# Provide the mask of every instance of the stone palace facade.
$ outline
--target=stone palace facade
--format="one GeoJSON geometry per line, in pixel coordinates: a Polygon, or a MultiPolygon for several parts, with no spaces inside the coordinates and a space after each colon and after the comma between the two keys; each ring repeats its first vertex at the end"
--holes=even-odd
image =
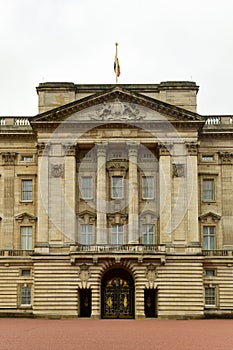
{"type": "Polygon", "coordinates": [[[193,82],[163,82],[159,84],[76,85],[72,83],[41,83],[37,89],[39,101],[39,114],[33,117],[0,117],[0,316],[11,315],[42,317],[140,318],[154,317],[165,318],[196,318],[216,316],[229,317],[233,316],[233,142],[233,116],[201,116],[196,111],[196,97],[199,87],[193,82]]]}

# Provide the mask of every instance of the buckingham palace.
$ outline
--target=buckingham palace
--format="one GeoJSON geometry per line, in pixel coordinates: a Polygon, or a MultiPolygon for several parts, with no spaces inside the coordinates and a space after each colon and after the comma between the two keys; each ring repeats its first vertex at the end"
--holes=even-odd
{"type": "Polygon", "coordinates": [[[109,318],[116,319],[229,317],[233,317],[233,195],[232,191],[233,171],[233,115],[201,115],[197,113],[197,95],[199,87],[194,81],[171,81],[155,84],[76,84],[69,82],[54,82],[40,83],[36,89],[38,96],[38,114],[34,116],[0,116],[0,316],[19,316],[57,318],[109,318]]]}

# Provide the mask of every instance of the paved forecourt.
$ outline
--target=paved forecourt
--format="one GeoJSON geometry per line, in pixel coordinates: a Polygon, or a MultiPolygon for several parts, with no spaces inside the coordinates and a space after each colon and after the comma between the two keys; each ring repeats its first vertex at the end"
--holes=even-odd
{"type": "Polygon", "coordinates": [[[90,350],[139,350],[163,350],[167,349],[178,350],[208,350],[233,349],[233,320],[154,320],[150,319],[144,320],[89,320],[85,319],[79,320],[58,320],[26,319],[0,318],[0,350],[90,350]]]}

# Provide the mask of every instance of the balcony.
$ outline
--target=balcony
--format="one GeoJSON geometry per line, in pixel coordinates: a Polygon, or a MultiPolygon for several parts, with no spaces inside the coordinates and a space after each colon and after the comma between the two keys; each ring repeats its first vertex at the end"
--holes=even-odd
{"type": "Polygon", "coordinates": [[[7,256],[11,257],[22,256],[26,257],[30,256],[34,254],[34,250],[0,250],[0,257],[9,257],[7,256]]]}
{"type": "Polygon", "coordinates": [[[86,252],[93,253],[144,253],[151,253],[164,252],[165,250],[164,246],[160,246],[152,244],[153,245],[132,244],[115,245],[109,244],[110,245],[106,244],[107,245],[79,245],[75,246],[73,251],[83,253],[81,252],[88,253],[86,252]]]}
{"type": "Polygon", "coordinates": [[[206,256],[233,256],[233,251],[231,250],[203,250],[203,255],[206,256]]]}

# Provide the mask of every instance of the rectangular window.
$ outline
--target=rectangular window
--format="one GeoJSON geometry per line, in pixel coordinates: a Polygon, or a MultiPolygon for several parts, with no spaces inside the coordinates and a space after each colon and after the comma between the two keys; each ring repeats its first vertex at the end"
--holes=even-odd
{"type": "Polygon", "coordinates": [[[209,162],[214,161],[214,156],[212,155],[203,155],[202,157],[202,161],[204,161],[209,162]]]}
{"type": "Polygon", "coordinates": [[[120,244],[124,244],[124,238],[123,233],[124,235],[124,230],[123,225],[119,224],[115,224],[113,225],[112,226],[112,244],[116,244],[116,245],[120,244]]]}
{"type": "Polygon", "coordinates": [[[93,178],[90,176],[83,176],[81,179],[81,194],[83,199],[92,199],[93,197],[93,178]]]}
{"type": "Polygon", "coordinates": [[[24,201],[32,201],[32,180],[22,180],[21,187],[22,185],[21,190],[21,200],[24,201]]]}
{"type": "Polygon", "coordinates": [[[210,277],[214,277],[216,274],[216,270],[214,269],[206,269],[205,272],[205,276],[210,277]]]}
{"type": "Polygon", "coordinates": [[[21,160],[27,162],[32,162],[33,160],[33,156],[29,155],[25,156],[22,156],[21,160]]]}
{"type": "Polygon", "coordinates": [[[216,306],[216,289],[212,287],[206,287],[205,290],[205,306],[216,306]]]}
{"type": "Polygon", "coordinates": [[[89,245],[93,244],[93,225],[87,224],[81,224],[81,244],[85,245],[89,245]]]}
{"type": "Polygon", "coordinates": [[[32,248],[32,227],[30,226],[23,226],[20,228],[21,240],[21,249],[24,250],[31,250],[32,248]]]}
{"type": "Polygon", "coordinates": [[[121,176],[113,176],[112,179],[112,198],[115,199],[120,199],[124,197],[123,194],[124,194],[123,187],[123,177],[121,176]]]}
{"type": "Polygon", "coordinates": [[[213,201],[214,199],[214,180],[212,179],[204,179],[203,182],[203,200],[206,201],[213,201]]]}
{"type": "Polygon", "coordinates": [[[215,226],[203,226],[203,230],[204,244],[204,249],[207,250],[214,250],[215,248],[215,226]]]}
{"type": "Polygon", "coordinates": [[[142,244],[154,244],[154,225],[152,224],[143,224],[142,227],[142,244]]]}
{"type": "Polygon", "coordinates": [[[152,176],[143,176],[142,179],[142,198],[145,199],[153,199],[154,197],[154,177],[152,176]]]}
{"type": "Polygon", "coordinates": [[[31,305],[31,287],[29,286],[26,287],[22,286],[20,290],[20,304],[21,306],[28,305],[26,306],[31,305]]]}

